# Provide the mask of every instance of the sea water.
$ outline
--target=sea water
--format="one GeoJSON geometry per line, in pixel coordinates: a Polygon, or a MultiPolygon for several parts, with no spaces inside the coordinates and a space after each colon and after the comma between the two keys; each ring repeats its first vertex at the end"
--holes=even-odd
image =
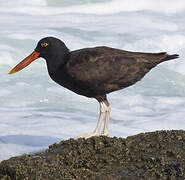
{"type": "Polygon", "coordinates": [[[167,51],[170,54],[179,53],[181,58],[160,64],[151,71],[139,82],[128,88],[109,94],[108,97],[112,107],[109,130],[109,135],[125,137],[144,132],[160,130],[181,129],[185,130],[185,0],[152,0],[148,1],[144,0],[70,0],[34,0],[30,1],[20,0],[0,0],[0,160],[6,159],[12,156],[33,152],[37,152],[46,148],[49,144],[88,133],[93,131],[97,122],[99,111],[99,106],[96,100],[80,96],[58,85],[49,78],[45,62],[42,58],[34,62],[28,67],[12,76],[7,73],[19,62],[33,51],[36,45],[38,40],[46,36],[54,36],[63,40],[70,50],[103,45],[132,51],[155,52],[167,51]]]}

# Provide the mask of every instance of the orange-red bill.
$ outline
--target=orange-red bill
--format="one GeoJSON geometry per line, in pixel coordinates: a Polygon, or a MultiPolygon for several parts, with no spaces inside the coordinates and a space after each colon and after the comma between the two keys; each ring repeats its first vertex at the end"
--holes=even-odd
{"type": "Polygon", "coordinates": [[[38,58],[39,58],[40,53],[39,53],[35,51],[32,53],[22,61],[13,68],[9,73],[10,74],[16,73],[17,72],[21,70],[27,66],[32,62],[38,58]]]}

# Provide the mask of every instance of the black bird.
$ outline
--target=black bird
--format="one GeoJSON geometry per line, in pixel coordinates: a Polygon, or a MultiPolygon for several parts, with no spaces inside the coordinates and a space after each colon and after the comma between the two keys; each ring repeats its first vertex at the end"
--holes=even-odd
{"type": "Polygon", "coordinates": [[[47,37],[40,40],[37,45],[34,51],[9,72],[9,75],[19,71],[28,65],[33,61],[40,57],[44,58],[46,60],[48,71],[50,76],[55,82],[68,89],[78,94],[91,98],[95,98],[99,102],[100,106],[100,114],[98,122],[96,127],[93,133],[77,137],[80,138],[88,138],[93,136],[108,135],[108,128],[110,112],[111,108],[106,95],[111,92],[125,88],[134,84],[143,78],[145,74],[153,68],[160,63],[173,59],[178,58],[178,54],[169,55],[165,52],[155,53],[131,52],[127,51],[103,46],[90,48],[86,48],[73,51],[70,51],[62,41],[56,38],[52,37],[47,37]],[[100,132],[102,123],[105,115],[105,119],[104,126],[102,133],[100,132]]]}

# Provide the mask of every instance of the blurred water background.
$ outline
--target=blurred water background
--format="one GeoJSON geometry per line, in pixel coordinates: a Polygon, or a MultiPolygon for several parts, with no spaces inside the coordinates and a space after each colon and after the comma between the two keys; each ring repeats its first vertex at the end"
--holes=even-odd
{"type": "Polygon", "coordinates": [[[48,76],[45,61],[41,59],[33,63],[28,67],[22,71],[13,75],[8,75],[9,70],[26,56],[32,52],[36,45],[38,40],[46,36],[54,36],[63,40],[70,50],[102,45],[133,51],[155,52],[166,51],[170,54],[177,53],[181,55],[179,59],[162,63],[145,76],[140,82],[126,89],[109,94],[108,97],[112,107],[109,132],[109,136],[120,136],[124,137],[143,132],[165,129],[185,129],[185,11],[185,0],[152,0],[148,1],[144,0],[60,0],[34,0],[30,1],[20,0],[0,0],[0,160],[6,159],[12,156],[30,152],[40,151],[55,142],[87,133],[93,131],[97,122],[99,111],[99,106],[96,100],[83,97],[75,94],[63,88],[52,81],[48,76]]]}

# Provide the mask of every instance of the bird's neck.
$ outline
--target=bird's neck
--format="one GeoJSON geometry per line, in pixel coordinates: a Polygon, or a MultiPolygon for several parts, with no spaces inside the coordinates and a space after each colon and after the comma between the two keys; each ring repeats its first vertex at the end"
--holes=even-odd
{"type": "Polygon", "coordinates": [[[48,57],[46,58],[49,60],[46,60],[49,74],[55,73],[58,69],[60,69],[64,66],[65,66],[66,63],[68,59],[69,54],[69,50],[67,48],[66,50],[58,51],[55,53],[54,53],[48,57]]]}

